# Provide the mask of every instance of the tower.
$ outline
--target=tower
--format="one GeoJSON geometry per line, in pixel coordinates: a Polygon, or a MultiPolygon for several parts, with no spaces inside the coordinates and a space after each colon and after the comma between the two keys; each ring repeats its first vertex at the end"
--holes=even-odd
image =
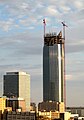
{"type": "Polygon", "coordinates": [[[43,54],[43,101],[49,101],[64,102],[64,42],[65,42],[63,38],[62,37],[62,32],[61,32],[57,35],[54,33],[50,34],[46,34],[44,37],[44,41],[43,54]]]}
{"type": "Polygon", "coordinates": [[[26,110],[29,111],[30,105],[30,75],[24,72],[7,72],[5,76],[4,74],[4,81],[3,86],[4,84],[3,91],[4,95],[10,98],[13,97],[20,98],[24,98],[26,103],[26,110]]]}

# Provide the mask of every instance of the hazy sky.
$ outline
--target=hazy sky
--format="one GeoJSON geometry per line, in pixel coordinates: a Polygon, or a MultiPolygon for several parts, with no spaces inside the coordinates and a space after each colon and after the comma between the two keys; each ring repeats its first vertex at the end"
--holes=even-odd
{"type": "Polygon", "coordinates": [[[65,20],[68,27],[67,29],[66,27],[66,91],[67,106],[84,106],[84,0],[0,0],[0,94],[2,93],[2,89],[3,75],[4,74],[8,71],[25,71],[31,75],[31,101],[34,102],[38,103],[38,102],[42,101],[42,94],[43,88],[42,90],[43,82],[42,68],[43,60],[43,25],[42,21],[45,17],[46,21],[46,31],[49,32],[58,32],[63,29],[62,28],[61,22],[65,20]]]}

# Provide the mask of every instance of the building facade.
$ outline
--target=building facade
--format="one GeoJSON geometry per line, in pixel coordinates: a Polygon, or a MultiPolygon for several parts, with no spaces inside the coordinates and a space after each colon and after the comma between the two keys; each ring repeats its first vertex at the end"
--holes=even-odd
{"type": "Polygon", "coordinates": [[[62,32],[60,32],[57,36],[54,32],[54,34],[47,34],[44,36],[44,40],[43,55],[43,101],[49,101],[64,102],[64,39],[62,37],[62,32]]]}
{"type": "Polygon", "coordinates": [[[36,104],[33,102],[31,102],[30,105],[30,111],[36,111],[37,109],[36,104]]]}
{"type": "Polygon", "coordinates": [[[60,113],[64,113],[64,109],[65,111],[64,106],[64,102],[59,102],[61,103],[57,102],[42,102],[38,104],[38,111],[47,111],[45,112],[54,111],[59,111],[60,113]]]}
{"type": "Polygon", "coordinates": [[[72,113],[70,114],[78,114],[80,118],[81,117],[84,117],[84,107],[66,107],[66,110],[70,112],[72,113]]]}
{"type": "Polygon", "coordinates": [[[7,98],[6,101],[6,107],[11,107],[12,109],[12,111],[17,111],[26,112],[26,108],[25,101],[23,98],[7,98]]]}
{"type": "Polygon", "coordinates": [[[5,111],[3,114],[3,119],[0,120],[36,120],[36,116],[35,112],[19,112],[9,111],[5,111]]]}
{"type": "MultiPolygon", "coordinates": [[[[72,120],[70,119],[71,113],[67,112],[61,113],[58,111],[47,111],[49,112],[45,111],[39,111],[38,115],[39,113],[39,120],[72,120]]],[[[73,120],[74,120],[74,119],[73,118],[73,120]]]]}
{"type": "Polygon", "coordinates": [[[3,114],[5,107],[6,109],[6,98],[0,98],[0,109],[2,112],[3,114]]]}
{"type": "Polygon", "coordinates": [[[5,76],[4,74],[4,84],[2,85],[4,85],[3,89],[4,87],[3,91],[4,95],[10,98],[12,97],[23,98],[25,99],[26,106],[26,110],[29,110],[30,106],[30,75],[24,72],[7,72],[5,76]]]}

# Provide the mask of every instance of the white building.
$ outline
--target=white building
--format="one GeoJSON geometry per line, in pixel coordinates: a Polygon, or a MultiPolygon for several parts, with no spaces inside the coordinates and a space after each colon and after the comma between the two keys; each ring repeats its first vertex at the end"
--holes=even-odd
{"type": "Polygon", "coordinates": [[[24,98],[26,103],[26,110],[29,111],[30,107],[30,75],[24,72],[7,72],[5,76],[4,74],[4,84],[3,82],[4,88],[3,87],[4,93],[4,95],[8,97],[15,97],[24,98]]]}

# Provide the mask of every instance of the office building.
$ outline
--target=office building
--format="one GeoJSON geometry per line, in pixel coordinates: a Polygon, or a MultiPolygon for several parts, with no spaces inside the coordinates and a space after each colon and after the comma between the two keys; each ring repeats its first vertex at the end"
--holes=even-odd
{"type": "Polygon", "coordinates": [[[43,54],[43,100],[44,102],[49,101],[64,102],[64,39],[62,37],[62,32],[61,32],[57,35],[54,33],[50,34],[46,34],[44,37],[44,41],[43,54]]]}
{"type": "Polygon", "coordinates": [[[3,83],[4,87],[3,91],[5,96],[7,96],[9,98],[14,97],[21,98],[25,99],[26,105],[26,110],[29,111],[30,105],[30,75],[24,72],[7,72],[5,76],[4,74],[4,82],[3,83]]]}

